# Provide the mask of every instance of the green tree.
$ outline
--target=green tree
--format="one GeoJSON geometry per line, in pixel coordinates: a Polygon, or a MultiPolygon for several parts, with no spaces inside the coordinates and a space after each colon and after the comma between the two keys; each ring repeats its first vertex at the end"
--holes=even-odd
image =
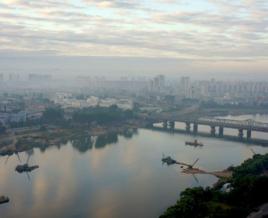
{"type": "Polygon", "coordinates": [[[42,121],[45,123],[53,123],[51,124],[59,123],[64,121],[64,112],[62,108],[56,107],[54,108],[47,108],[44,112],[42,117],[42,121]]]}
{"type": "Polygon", "coordinates": [[[0,123],[0,134],[4,134],[6,132],[6,128],[0,123]]]}

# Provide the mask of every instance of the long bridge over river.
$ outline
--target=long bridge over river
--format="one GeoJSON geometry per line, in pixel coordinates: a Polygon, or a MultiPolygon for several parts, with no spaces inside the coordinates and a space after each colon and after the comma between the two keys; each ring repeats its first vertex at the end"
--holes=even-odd
{"type": "Polygon", "coordinates": [[[186,132],[196,134],[198,134],[198,126],[200,125],[209,126],[211,130],[210,131],[211,136],[216,136],[223,137],[224,135],[224,128],[238,129],[238,137],[241,139],[245,138],[244,137],[244,132],[246,132],[246,137],[249,141],[250,140],[252,135],[252,131],[261,132],[267,132],[268,134],[268,123],[257,122],[253,120],[247,120],[243,121],[226,119],[208,118],[186,118],[188,119],[182,118],[172,118],[166,119],[161,118],[163,119],[155,119],[154,122],[163,123],[163,128],[167,129],[171,129],[171,130],[175,128],[175,122],[181,122],[185,123],[185,128],[186,132]]]}

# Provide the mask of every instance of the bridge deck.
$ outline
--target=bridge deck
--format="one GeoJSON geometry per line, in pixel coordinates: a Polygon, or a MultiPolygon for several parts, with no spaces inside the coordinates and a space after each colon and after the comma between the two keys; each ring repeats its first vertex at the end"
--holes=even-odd
{"type": "Polygon", "coordinates": [[[257,122],[253,120],[240,121],[236,120],[222,119],[215,119],[205,118],[201,118],[196,121],[193,122],[201,125],[220,126],[228,128],[242,129],[246,129],[258,131],[268,132],[268,123],[265,123],[257,122]]]}
{"type": "Polygon", "coordinates": [[[268,132],[268,123],[257,122],[253,120],[248,120],[242,121],[226,119],[209,118],[189,119],[184,119],[176,118],[172,117],[174,118],[159,119],[161,120],[170,121],[176,122],[174,121],[180,122],[191,123],[195,123],[199,125],[201,125],[216,126],[214,127],[220,126],[225,128],[242,129],[256,131],[264,132],[268,132]]]}

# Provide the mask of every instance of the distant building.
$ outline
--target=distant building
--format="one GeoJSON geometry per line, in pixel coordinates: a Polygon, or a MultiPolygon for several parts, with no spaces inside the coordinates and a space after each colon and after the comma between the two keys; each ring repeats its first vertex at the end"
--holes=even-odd
{"type": "Polygon", "coordinates": [[[125,80],[117,80],[115,81],[105,81],[101,83],[101,87],[105,87],[106,89],[119,90],[130,91],[137,92],[142,90],[146,88],[147,87],[147,83],[144,81],[125,80]]]}
{"type": "Polygon", "coordinates": [[[51,75],[47,74],[29,74],[29,81],[48,81],[52,79],[51,75]]]}
{"type": "Polygon", "coordinates": [[[18,81],[20,79],[20,75],[16,73],[9,73],[8,77],[9,81],[18,81]]]}
{"type": "Polygon", "coordinates": [[[182,77],[180,83],[181,88],[183,97],[186,98],[192,98],[193,92],[191,82],[190,77],[182,77]]]}
{"type": "Polygon", "coordinates": [[[155,77],[151,80],[150,85],[150,91],[153,92],[160,92],[164,91],[165,87],[165,77],[163,75],[159,75],[155,77]]]}
{"type": "Polygon", "coordinates": [[[225,97],[223,96],[238,97],[246,98],[253,97],[260,97],[267,96],[268,92],[268,83],[266,82],[254,82],[248,81],[250,82],[236,81],[222,81],[210,80],[208,86],[208,93],[209,93],[211,97],[225,97]]]}
{"type": "Polygon", "coordinates": [[[9,123],[14,123],[25,122],[27,119],[27,113],[25,111],[21,111],[17,113],[0,113],[0,124],[1,122],[4,126],[5,125],[9,123]]]}

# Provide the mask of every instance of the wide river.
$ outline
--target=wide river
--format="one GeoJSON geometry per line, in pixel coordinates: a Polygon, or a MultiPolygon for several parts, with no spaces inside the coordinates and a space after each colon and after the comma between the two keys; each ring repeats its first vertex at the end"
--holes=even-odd
{"type": "MultiPolygon", "coordinates": [[[[0,158],[0,195],[7,195],[11,200],[9,204],[0,205],[0,217],[22,217],[33,218],[62,217],[66,218],[77,217],[108,218],[156,218],[169,206],[173,205],[179,197],[180,192],[188,187],[201,186],[210,186],[218,180],[213,176],[205,175],[192,176],[183,174],[179,165],[167,166],[162,164],[161,159],[163,154],[170,155],[179,161],[192,163],[199,157],[198,167],[210,171],[224,169],[231,165],[238,165],[244,160],[252,156],[252,149],[258,153],[268,153],[268,147],[264,147],[236,142],[226,141],[222,139],[190,136],[182,134],[172,134],[138,128],[138,132],[129,132],[123,135],[111,135],[101,138],[83,139],[65,144],[59,147],[51,147],[44,150],[34,149],[33,153],[20,153],[21,162],[25,162],[30,154],[30,164],[38,164],[40,168],[28,174],[19,174],[14,170],[20,159],[12,155],[8,160],[5,156],[0,158]],[[196,148],[189,146],[185,146],[185,142],[196,138],[205,145],[201,148],[196,148]]],[[[260,120],[268,122],[268,116],[261,116],[260,120]]],[[[242,119],[253,118],[248,116],[236,117],[242,119]]]]}

